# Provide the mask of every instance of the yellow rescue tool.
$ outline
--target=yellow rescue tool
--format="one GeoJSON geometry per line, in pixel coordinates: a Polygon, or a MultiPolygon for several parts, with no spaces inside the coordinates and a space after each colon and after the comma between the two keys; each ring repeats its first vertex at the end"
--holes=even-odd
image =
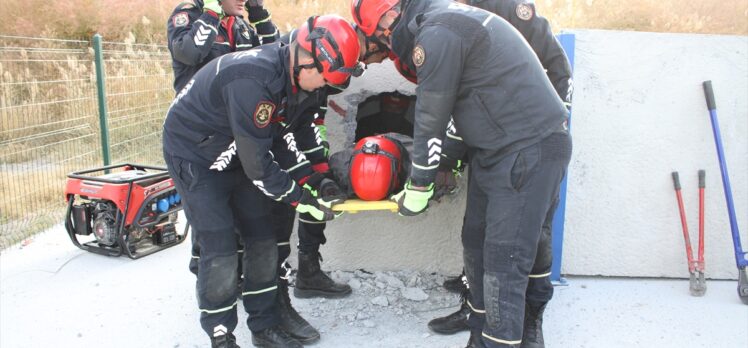
{"type": "Polygon", "coordinates": [[[356,213],[360,211],[383,210],[389,210],[393,212],[398,212],[398,206],[396,202],[391,201],[387,200],[375,201],[365,201],[358,199],[349,199],[344,202],[332,206],[332,211],[343,211],[349,213],[356,213]]]}

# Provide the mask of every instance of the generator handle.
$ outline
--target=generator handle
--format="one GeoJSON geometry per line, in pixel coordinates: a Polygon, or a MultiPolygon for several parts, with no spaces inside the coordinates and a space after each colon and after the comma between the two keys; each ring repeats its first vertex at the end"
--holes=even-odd
{"type": "Polygon", "coordinates": [[[164,176],[168,176],[167,168],[148,165],[125,163],[111,165],[73,172],[67,175],[68,178],[72,178],[93,181],[117,184],[130,183],[146,179],[158,178],[164,176]],[[145,170],[147,169],[154,170],[158,170],[159,172],[135,178],[127,179],[113,179],[97,177],[98,176],[83,175],[85,174],[128,166],[133,168],[145,170]]]}

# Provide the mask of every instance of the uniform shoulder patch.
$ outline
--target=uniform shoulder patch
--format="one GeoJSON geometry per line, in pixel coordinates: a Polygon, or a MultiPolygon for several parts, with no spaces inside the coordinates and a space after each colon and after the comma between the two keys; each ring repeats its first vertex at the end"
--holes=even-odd
{"type": "Polygon", "coordinates": [[[415,46],[413,50],[412,57],[413,62],[416,67],[421,67],[424,63],[426,58],[425,51],[421,45],[420,44],[415,46]]]}
{"type": "Polygon", "coordinates": [[[267,101],[263,101],[258,103],[253,117],[255,125],[259,128],[263,128],[268,125],[275,109],[275,105],[271,102],[267,101]]]}
{"type": "Polygon", "coordinates": [[[519,18],[526,21],[531,19],[533,17],[534,13],[533,7],[530,4],[526,3],[521,3],[517,5],[516,9],[516,13],[518,17],[519,18]]]}
{"type": "Polygon", "coordinates": [[[179,12],[172,17],[172,23],[174,27],[181,27],[186,26],[189,22],[189,15],[185,12],[179,12]]]}

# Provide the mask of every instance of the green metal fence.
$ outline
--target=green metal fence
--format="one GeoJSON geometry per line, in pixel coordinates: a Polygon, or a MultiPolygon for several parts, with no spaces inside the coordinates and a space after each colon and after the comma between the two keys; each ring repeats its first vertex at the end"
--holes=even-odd
{"type": "Polygon", "coordinates": [[[29,236],[62,222],[65,208],[63,190],[67,173],[111,163],[127,162],[149,164],[161,164],[160,131],[164,115],[173,95],[169,53],[165,46],[102,42],[98,51],[94,42],[8,36],[0,35],[0,250],[29,236]],[[103,78],[97,78],[96,52],[100,53],[103,78]]]}

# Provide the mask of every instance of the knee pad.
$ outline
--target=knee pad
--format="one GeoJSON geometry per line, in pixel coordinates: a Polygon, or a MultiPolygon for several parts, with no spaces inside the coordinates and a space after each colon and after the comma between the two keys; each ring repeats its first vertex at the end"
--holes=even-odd
{"type": "Polygon", "coordinates": [[[253,283],[264,283],[272,281],[277,277],[278,257],[278,251],[277,244],[275,239],[263,239],[257,240],[247,241],[248,246],[245,246],[245,277],[253,283]]]}
{"type": "Polygon", "coordinates": [[[202,255],[198,278],[199,287],[203,288],[205,296],[210,303],[218,303],[224,301],[228,298],[234,297],[237,290],[238,276],[236,271],[238,263],[237,254],[231,255],[209,257],[209,255],[202,255]]]}

